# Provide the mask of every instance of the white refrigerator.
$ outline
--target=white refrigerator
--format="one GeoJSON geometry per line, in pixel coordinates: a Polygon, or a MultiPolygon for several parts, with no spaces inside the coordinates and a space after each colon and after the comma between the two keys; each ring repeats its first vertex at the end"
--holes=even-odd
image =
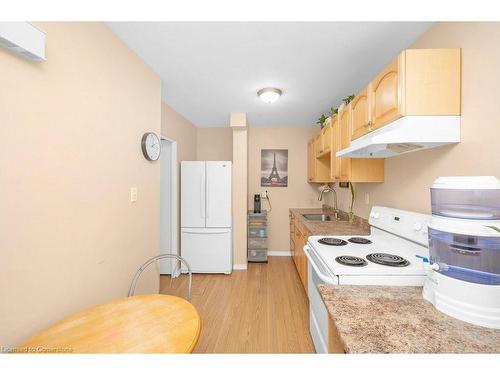
{"type": "Polygon", "coordinates": [[[231,187],[231,171],[232,163],[228,161],[181,161],[181,255],[189,264],[193,273],[221,273],[230,274],[232,270],[232,228],[231,187]]]}

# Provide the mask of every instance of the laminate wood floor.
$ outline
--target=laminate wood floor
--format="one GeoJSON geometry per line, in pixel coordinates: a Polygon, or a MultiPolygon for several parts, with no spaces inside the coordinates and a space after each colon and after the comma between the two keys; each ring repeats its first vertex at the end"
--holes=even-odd
{"type": "MultiPolygon", "coordinates": [[[[300,281],[291,257],[269,257],[269,263],[249,263],[247,271],[235,271],[230,275],[211,275],[197,274],[193,275],[193,296],[191,301],[200,313],[202,321],[202,329],[200,339],[195,349],[195,353],[314,353],[314,348],[308,331],[308,302],[306,293],[300,281]]],[[[160,285],[160,293],[187,296],[187,277],[183,275],[171,282],[170,276],[161,276],[160,285]]]]}

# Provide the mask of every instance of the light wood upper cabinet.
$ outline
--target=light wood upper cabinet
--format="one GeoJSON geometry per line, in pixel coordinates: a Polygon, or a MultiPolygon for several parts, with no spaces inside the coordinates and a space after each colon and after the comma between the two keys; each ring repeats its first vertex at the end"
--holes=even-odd
{"type": "MultiPolygon", "coordinates": [[[[350,117],[351,110],[351,106],[347,105],[339,114],[339,125],[340,149],[344,149],[348,147],[350,143],[351,129],[351,115],[350,117]]],[[[350,177],[350,158],[344,157],[340,157],[340,165],[339,178],[341,182],[349,181],[350,177]]]]}
{"type": "MultiPolygon", "coordinates": [[[[371,81],[367,88],[370,108],[369,115],[369,131],[375,130],[392,122],[403,116],[461,115],[461,49],[409,49],[402,52],[371,81]]],[[[353,139],[359,137],[354,129],[359,124],[353,125],[353,139]]]]}
{"type": "Polygon", "coordinates": [[[336,152],[340,150],[340,129],[338,119],[336,116],[332,121],[331,125],[332,139],[332,149],[330,163],[331,166],[330,171],[330,181],[336,181],[340,179],[340,158],[336,157],[336,152]]]}
{"type": "Polygon", "coordinates": [[[380,72],[367,86],[356,95],[352,102],[335,116],[308,144],[308,181],[322,183],[339,181],[344,182],[384,182],[384,159],[336,157],[337,152],[348,147],[351,141],[392,122],[403,116],[460,115],[461,93],[461,49],[412,49],[403,51],[380,72]]]}
{"type": "Polygon", "coordinates": [[[311,139],[308,143],[308,181],[312,183],[315,179],[315,164],[316,166],[315,160],[314,141],[314,139],[311,139]]]}
{"type": "Polygon", "coordinates": [[[322,151],[322,153],[325,153],[331,151],[331,122],[329,121],[327,125],[325,125],[321,131],[322,151]]]}
{"type": "Polygon", "coordinates": [[[374,130],[384,125],[397,119],[403,115],[404,111],[404,102],[402,97],[403,93],[404,77],[404,69],[405,53],[403,52],[378,74],[368,87],[371,103],[371,130],[374,130]]]}
{"type": "Polygon", "coordinates": [[[404,60],[405,64],[404,101],[405,99],[404,112],[405,115],[461,115],[461,51],[458,47],[453,49],[409,49],[403,52],[405,56],[404,60]]]}
{"type": "Polygon", "coordinates": [[[351,104],[351,112],[352,134],[351,139],[355,139],[369,132],[370,120],[370,106],[368,94],[368,88],[366,87],[357,94],[350,104],[351,104]]]}
{"type": "MultiPolygon", "coordinates": [[[[327,153],[316,153],[315,148],[324,129],[318,132],[308,143],[308,181],[318,183],[326,183],[339,181],[344,182],[382,182],[384,178],[384,159],[356,159],[336,157],[336,152],[348,146],[350,142],[351,122],[351,115],[352,109],[348,106],[336,116],[332,120],[328,125],[329,129],[326,133],[330,135],[330,143],[331,151],[327,153]]],[[[300,247],[296,239],[294,242],[297,248],[300,247]]]]}
{"type": "Polygon", "coordinates": [[[384,159],[369,159],[341,157],[336,157],[336,152],[350,145],[350,138],[352,130],[352,110],[351,103],[341,111],[338,115],[332,122],[332,149],[330,163],[330,182],[340,181],[341,182],[383,182],[384,178],[384,159]]]}
{"type": "Polygon", "coordinates": [[[314,138],[314,150],[315,156],[319,156],[322,152],[322,145],[321,132],[319,132],[314,138]]]}

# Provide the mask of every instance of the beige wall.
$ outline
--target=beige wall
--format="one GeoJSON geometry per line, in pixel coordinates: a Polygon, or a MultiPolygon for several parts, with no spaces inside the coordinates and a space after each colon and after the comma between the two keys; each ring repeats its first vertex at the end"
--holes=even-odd
{"type": "Polygon", "coordinates": [[[222,128],[197,128],[197,160],[232,160],[233,144],[232,140],[233,136],[232,129],[227,127],[222,128]]]}
{"type": "MultiPolygon", "coordinates": [[[[177,222],[180,223],[180,162],[183,161],[197,160],[197,128],[189,121],[182,116],[166,103],[162,101],[161,106],[161,129],[162,135],[176,141],[177,145],[177,160],[178,164],[177,177],[177,196],[178,200],[177,205],[177,222]]],[[[179,224],[177,242],[178,252],[180,255],[180,226],[179,224]]]]}
{"type": "MultiPolygon", "coordinates": [[[[430,213],[430,194],[429,187],[438,176],[461,175],[493,175],[500,178],[500,113],[498,109],[498,89],[500,85],[500,75],[498,69],[500,65],[500,23],[469,23],[436,23],[411,48],[429,48],[458,47],[462,48],[462,102],[461,143],[386,159],[385,182],[381,184],[358,184],[358,193],[355,212],[365,217],[369,214],[370,207],[375,204],[389,206],[426,213],[430,213]],[[363,202],[365,193],[371,194],[368,206],[363,202]]],[[[341,201],[346,206],[347,198],[341,201]]]]}
{"type": "Polygon", "coordinates": [[[189,160],[197,160],[197,128],[189,121],[182,116],[166,103],[162,101],[161,108],[161,129],[162,135],[174,140],[177,142],[177,153],[178,161],[189,160]]]}
{"type": "MultiPolygon", "coordinates": [[[[47,61],[38,63],[29,61],[0,48],[0,181],[0,250],[3,266],[0,275],[0,345],[14,345],[67,315],[99,303],[126,296],[133,273],[145,259],[158,253],[159,233],[159,164],[145,161],[139,144],[145,131],[160,132],[160,79],[102,23],[36,23],[47,35],[47,61]],[[138,187],[138,201],[134,204],[129,201],[129,187],[138,187]]],[[[158,291],[158,278],[152,274],[144,280],[142,291],[158,291]]]]}
{"type": "MultiPolygon", "coordinates": [[[[272,251],[290,251],[289,236],[289,208],[320,207],[322,202],[317,201],[318,192],[316,184],[308,184],[307,179],[307,142],[319,129],[311,126],[302,128],[249,128],[249,181],[248,200],[249,208],[253,209],[253,196],[265,190],[269,191],[272,207],[268,217],[268,248],[272,251]],[[288,149],[288,187],[260,187],[261,149],[288,149]]],[[[267,203],[264,199],[262,204],[267,209],[267,203]]]]}

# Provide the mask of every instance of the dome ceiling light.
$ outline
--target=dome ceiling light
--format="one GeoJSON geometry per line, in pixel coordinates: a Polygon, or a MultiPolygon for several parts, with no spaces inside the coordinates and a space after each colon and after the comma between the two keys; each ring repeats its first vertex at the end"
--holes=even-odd
{"type": "Polygon", "coordinates": [[[274,102],[279,99],[279,98],[282,94],[282,90],[278,89],[279,88],[267,87],[269,88],[264,88],[258,91],[257,94],[263,102],[270,104],[274,102]]]}

